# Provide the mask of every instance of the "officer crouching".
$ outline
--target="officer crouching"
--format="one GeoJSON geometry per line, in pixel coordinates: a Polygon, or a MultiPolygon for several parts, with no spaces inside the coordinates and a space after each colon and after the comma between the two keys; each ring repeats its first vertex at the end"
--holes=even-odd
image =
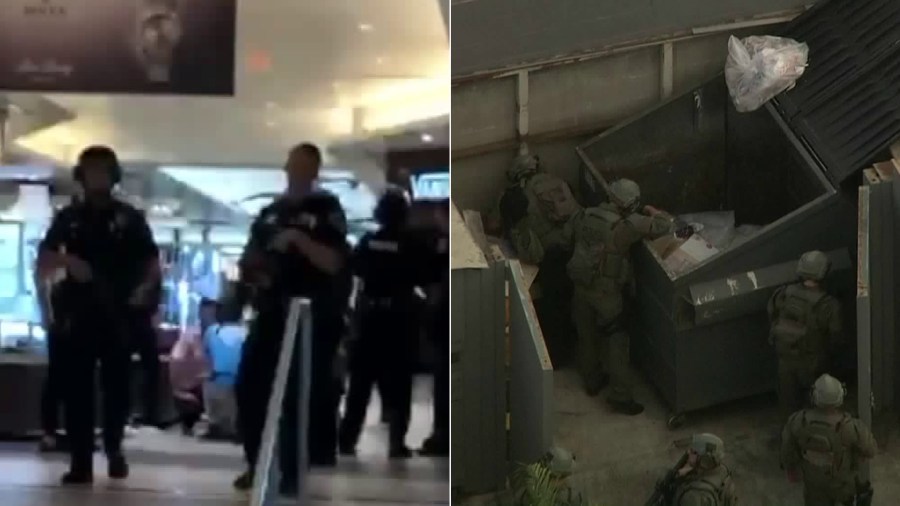
{"type": "MultiPolygon", "coordinates": [[[[333,367],[344,324],[343,319],[349,293],[343,278],[349,247],[346,241],[346,219],[339,201],[332,194],[314,189],[321,165],[321,152],[313,144],[302,144],[291,150],[286,166],[288,188],[284,195],[262,210],[252,225],[248,242],[240,262],[242,291],[250,297],[257,315],[250,328],[243,350],[235,387],[246,462],[249,469],[233,483],[239,489],[251,488],[253,480],[252,469],[257,461],[269,398],[272,390],[290,299],[297,297],[309,298],[312,302],[313,333],[312,340],[309,445],[309,461],[312,466],[332,466],[336,465],[337,433],[337,393],[334,387],[333,367]]],[[[280,439],[281,493],[295,496],[298,476],[298,404],[297,357],[293,358],[287,385],[281,419],[280,439]]]]}
{"type": "Polygon", "coordinates": [[[389,458],[408,458],[413,454],[404,443],[410,420],[412,379],[414,359],[414,322],[411,318],[414,292],[421,270],[417,265],[418,260],[412,249],[412,242],[405,228],[409,205],[406,195],[400,190],[389,190],[380,200],[375,211],[375,217],[381,227],[377,232],[365,234],[353,254],[353,273],[361,281],[361,291],[357,306],[359,313],[358,339],[351,353],[351,377],[345,412],[339,431],[339,447],[342,454],[354,456],[373,387],[377,382],[380,393],[386,397],[381,404],[389,410],[390,438],[389,458]]]}
{"type": "Polygon", "coordinates": [[[63,484],[87,484],[93,481],[94,428],[96,363],[99,359],[103,397],[103,438],[110,479],[125,479],[129,472],[121,445],[129,408],[129,374],[130,352],[126,315],[134,308],[148,304],[149,296],[159,277],[158,250],[143,214],[132,206],[112,198],[112,188],[121,180],[121,170],[115,153],[107,147],[93,146],[81,153],[73,175],[84,191],[83,198],[62,209],[53,220],[39,248],[38,262],[41,273],[64,267],[68,276],[59,288],[58,303],[54,308],[54,332],[57,346],[65,360],[62,383],[66,429],[70,442],[70,470],[62,477],[63,484]]]}
{"type": "Polygon", "coordinates": [[[690,448],[675,467],[659,482],[652,497],[646,502],[647,506],[736,506],[738,501],[731,472],[724,463],[725,453],[724,442],[716,435],[704,433],[694,435],[691,439],[690,448]]]}

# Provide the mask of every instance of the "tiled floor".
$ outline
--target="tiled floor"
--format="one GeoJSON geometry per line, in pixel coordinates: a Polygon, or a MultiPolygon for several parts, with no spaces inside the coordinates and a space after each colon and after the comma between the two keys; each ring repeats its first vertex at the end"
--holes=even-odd
{"type": "MultiPolygon", "coordinates": [[[[11,443],[0,445],[0,506],[108,506],[126,504],[137,506],[238,505],[247,504],[247,496],[232,491],[231,481],[244,467],[238,446],[208,443],[174,434],[143,432],[125,441],[133,475],[124,483],[111,483],[104,477],[105,461],[99,454],[96,459],[97,481],[91,489],[62,489],[56,485],[65,468],[64,456],[43,456],[35,453],[33,444],[11,443]]],[[[428,505],[449,503],[448,485],[449,465],[446,459],[417,458],[404,462],[389,462],[386,457],[386,427],[379,425],[378,401],[372,404],[357,459],[341,459],[337,470],[313,471],[309,479],[310,496],[314,505],[336,504],[373,506],[407,504],[428,505]]],[[[415,389],[412,425],[408,437],[409,446],[416,447],[428,435],[431,425],[430,383],[420,379],[415,389]]]]}

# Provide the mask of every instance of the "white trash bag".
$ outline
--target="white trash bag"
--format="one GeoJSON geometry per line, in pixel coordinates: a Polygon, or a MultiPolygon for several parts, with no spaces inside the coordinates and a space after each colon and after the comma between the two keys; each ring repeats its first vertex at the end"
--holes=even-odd
{"type": "Polygon", "coordinates": [[[738,112],[749,112],[754,111],[779,94],[792,88],[803,73],[806,67],[809,49],[807,44],[798,42],[791,39],[768,36],[751,36],[740,40],[732,35],[729,40],[729,52],[726,62],[725,73],[726,81],[732,100],[738,112]]]}

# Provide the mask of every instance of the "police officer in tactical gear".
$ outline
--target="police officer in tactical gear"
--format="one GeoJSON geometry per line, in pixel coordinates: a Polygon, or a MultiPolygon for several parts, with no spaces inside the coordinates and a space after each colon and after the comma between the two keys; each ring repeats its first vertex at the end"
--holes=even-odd
{"type": "Polygon", "coordinates": [[[352,259],[353,273],[360,280],[361,288],[356,305],[359,316],[358,339],[351,352],[350,381],[344,416],[339,428],[339,449],[343,455],[355,455],[356,447],[365,418],[373,386],[378,383],[380,393],[386,397],[381,404],[389,411],[388,421],[390,425],[389,452],[390,458],[407,458],[413,455],[404,442],[410,421],[412,380],[415,351],[415,326],[411,317],[414,300],[414,289],[419,283],[421,268],[417,267],[420,258],[406,229],[409,206],[408,198],[402,190],[390,189],[382,196],[375,210],[375,218],[381,227],[378,231],[364,235],[357,246],[352,259]]]}
{"type": "Polygon", "coordinates": [[[837,379],[825,374],[816,380],[812,392],[813,408],[801,410],[791,415],[782,433],[781,460],[791,482],[798,482],[802,476],[804,487],[805,506],[850,506],[854,504],[864,506],[871,504],[872,490],[869,483],[862,483],[859,476],[860,467],[865,461],[874,457],[877,451],[877,445],[873,434],[867,426],[841,409],[846,393],[845,387],[837,379]]]}
{"type": "Polygon", "coordinates": [[[54,218],[39,249],[38,265],[42,272],[64,267],[68,276],[60,287],[59,303],[54,309],[54,321],[57,343],[65,357],[64,386],[65,424],[70,443],[70,471],[63,476],[63,484],[86,484],[93,480],[95,373],[98,360],[103,391],[103,433],[104,449],[108,458],[108,475],[114,479],[126,478],[129,471],[121,446],[128,410],[130,348],[127,333],[127,314],[134,308],[147,304],[149,295],[159,278],[158,250],[143,214],[132,206],[114,199],[111,191],[121,178],[121,169],[115,154],[109,147],[95,146],[82,151],[73,175],[84,191],[83,199],[64,208],[54,218]]]}
{"type": "Polygon", "coordinates": [[[628,337],[621,323],[624,301],[623,290],[633,282],[629,258],[631,246],[646,238],[654,238],[673,232],[676,228],[672,217],[649,206],[644,207],[649,216],[637,213],[640,206],[640,190],[637,184],[627,179],[619,179],[609,185],[609,201],[596,207],[585,209],[577,219],[574,228],[574,252],[567,266],[568,273],[575,286],[572,302],[572,315],[578,335],[578,367],[586,392],[592,396],[596,395],[611,381],[611,391],[607,399],[613,409],[620,413],[637,416],[645,408],[633,399],[629,368],[628,337]]]}
{"type": "Polygon", "coordinates": [[[671,506],[737,506],[737,496],[730,470],[724,464],[725,450],[723,441],[715,435],[707,433],[693,435],[683,466],[676,471],[674,492],[670,500],[671,506]]]}
{"type": "Polygon", "coordinates": [[[438,204],[435,219],[437,227],[428,247],[430,261],[426,274],[431,277],[426,281],[430,286],[429,294],[432,310],[429,320],[430,335],[434,346],[433,421],[432,434],[424,441],[419,453],[422,455],[444,457],[449,455],[450,418],[449,414],[450,402],[450,326],[449,235],[449,221],[450,201],[448,199],[438,204]]]}
{"type": "MultiPolygon", "coordinates": [[[[313,335],[312,340],[309,445],[310,465],[331,467],[336,464],[337,438],[337,396],[333,369],[344,326],[344,316],[350,289],[344,278],[349,249],[346,239],[346,217],[337,197],[315,188],[321,164],[320,150],[312,144],[301,144],[292,149],[286,164],[288,187],[285,194],[262,210],[252,225],[249,238],[240,262],[241,277],[236,306],[251,300],[257,315],[250,328],[243,350],[235,387],[239,421],[248,471],[235,480],[235,488],[248,489],[253,485],[252,472],[258,457],[269,398],[272,390],[290,300],[295,297],[306,297],[312,300],[313,335]]],[[[280,455],[282,494],[296,495],[298,471],[298,420],[297,357],[293,358],[287,385],[281,418],[280,455]]]]}
{"type": "Polygon", "coordinates": [[[826,255],[820,251],[811,251],[801,255],[796,272],[801,281],[777,289],[769,301],[768,310],[771,323],[770,332],[770,343],[774,345],[778,359],[779,399],[784,417],[801,408],[814,380],[827,369],[829,353],[840,344],[842,328],[840,303],[823,288],[822,284],[831,266],[826,255]]]}
{"type": "Polygon", "coordinates": [[[543,171],[537,157],[525,154],[518,157],[506,173],[509,185],[501,198],[499,207],[504,234],[511,244],[519,259],[525,262],[538,265],[539,271],[532,288],[535,300],[535,308],[554,364],[558,366],[567,362],[571,349],[571,336],[575,333],[569,316],[572,287],[565,273],[565,266],[572,253],[572,233],[571,220],[582,208],[575,199],[569,186],[563,179],[543,171]]]}

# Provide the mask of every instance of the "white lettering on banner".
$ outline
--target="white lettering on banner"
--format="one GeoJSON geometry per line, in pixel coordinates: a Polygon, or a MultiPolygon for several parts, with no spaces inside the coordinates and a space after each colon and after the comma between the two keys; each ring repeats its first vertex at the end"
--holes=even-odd
{"type": "Polygon", "coordinates": [[[16,73],[22,74],[57,75],[61,75],[69,78],[74,72],[74,67],[71,65],[62,64],[54,60],[48,60],[42,63],[37,63],[27,58],[17,66],[16,73]]]}
{"type": "Polygon", "coordinates": [[[413,196],[417,199],[442,199],[449,198],[450,194],[450,177],[449,173],[433,173],[416,175],[411,177],[411,188],[413,196]]]}

